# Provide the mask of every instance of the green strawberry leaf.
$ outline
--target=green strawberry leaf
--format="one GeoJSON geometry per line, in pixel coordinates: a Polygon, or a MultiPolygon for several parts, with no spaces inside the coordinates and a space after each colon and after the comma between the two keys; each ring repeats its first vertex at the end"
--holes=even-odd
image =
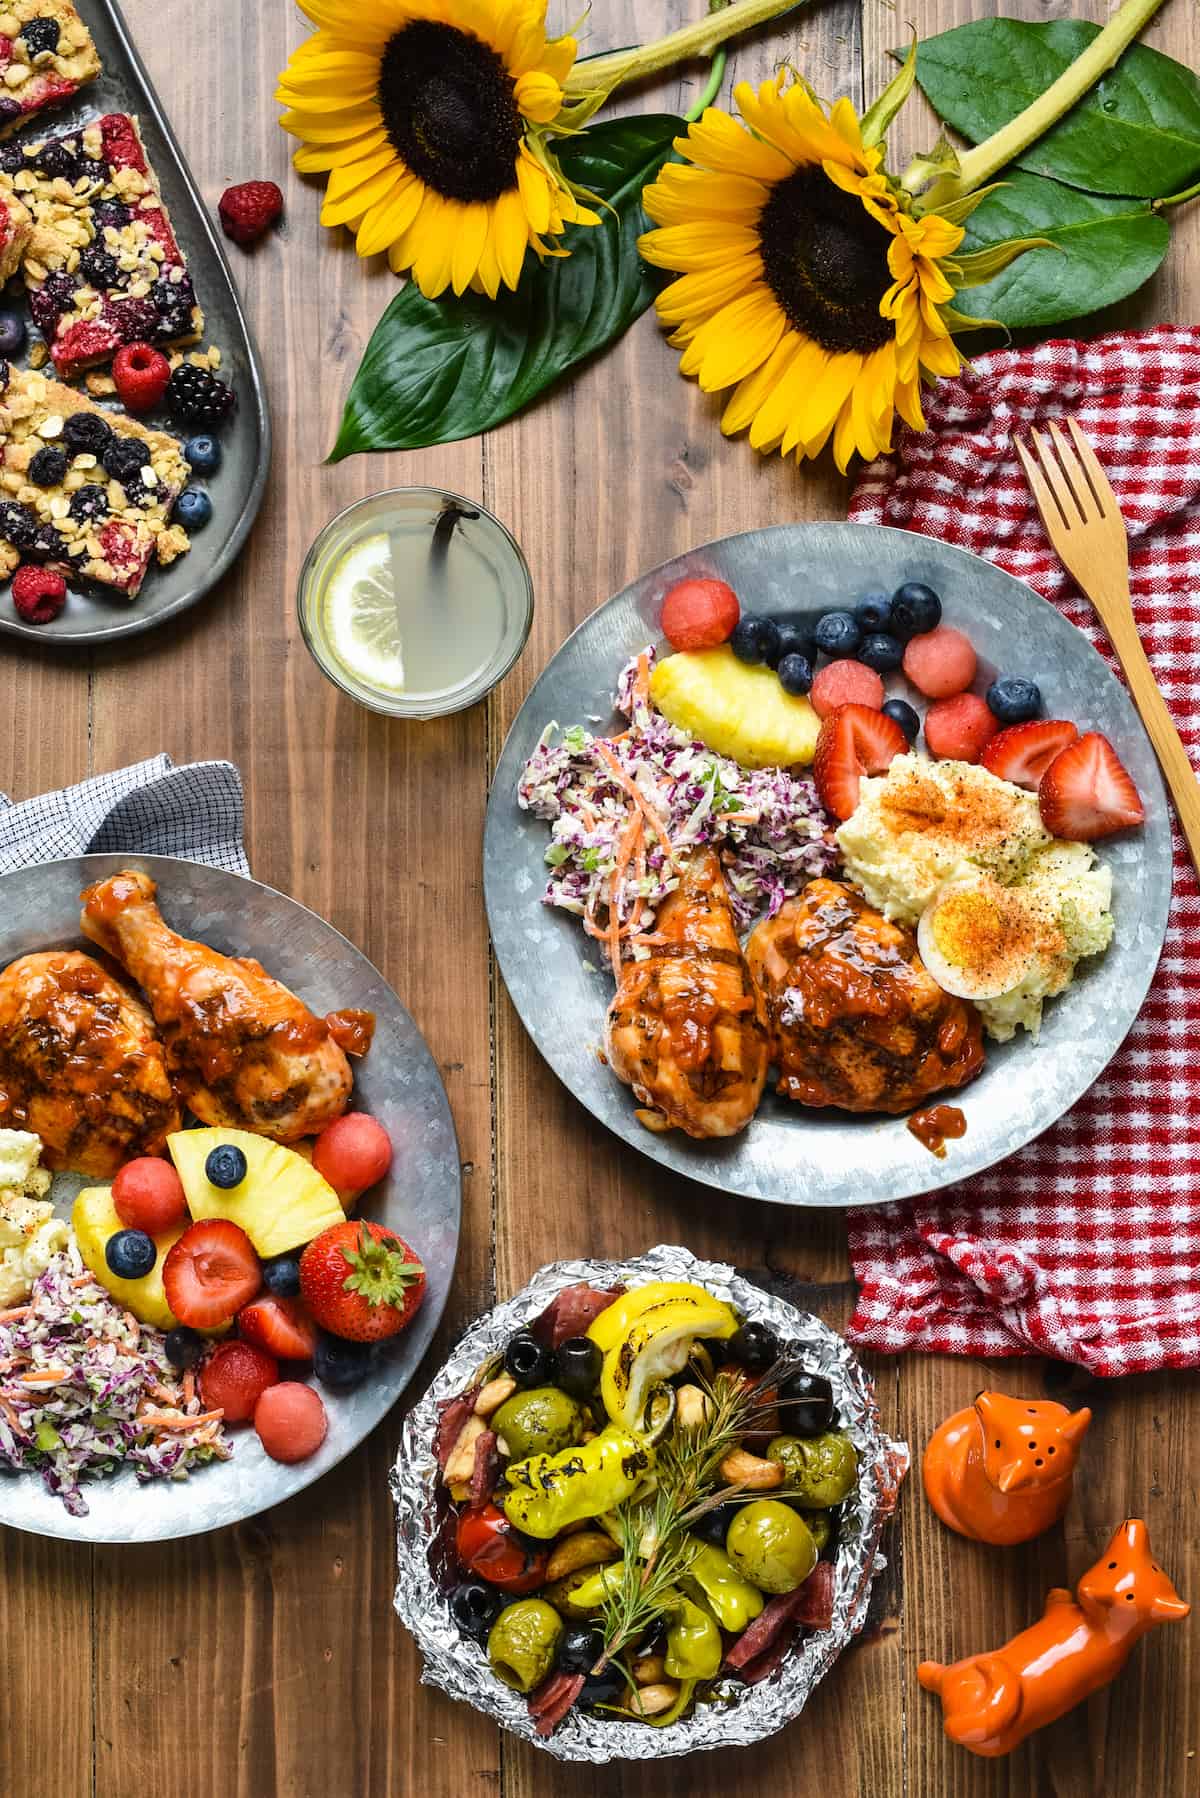
{"type": "Polygon", "coordinates": [[[962,313],[1012,328],[1061,324],[1120,300],[1140,287],[1161,264],[1169,242],[1169,224],[1143,201],[1096,196],[1015,168],[984,200],[967,222],[964,252],[980,252],[1013,237],[1039,236],[1059,247],[1030,250],[988,282],[956,293],[954,304],[962,313]]]}
{"type": "MultiPolygon", "coordinates": [[[[1018,159],[1020,167],[1095,193],[1164,198],[1189,186],[1200,176],[1200,78],[1191,69],[1144,45],[1134,44],[1067,115],[1018,159]]],[[[991,18],[960,25],[918,45],[917,80],[939,116],[975,144],[990,136],[1041,95],[1094,39],[1101,28],[1087,21],[1067,19],[1038,24],[1007,18],[991,18]]]]}
{"type": "Polygon", "coordinates": [[[648,224],[641,207],[641,191],[672,153],[672,141],[687,129],[683,120],[669,115],[645,115],[603,122],[555,146],[564,172],[576,184],[605,200],[598,227],[571,227],[566,236],[571,255],[541,265],[530,256],[515,294],[504,289],[495,301],[473,293],[427,300],[411,281],[389,305],[374,332],[353,383],[331,462],[364,451],[420,448],[466,438],[488,430],[524,409],[568,370],[616,340],[651,303],[662,282],[636,255],[636,239],[648,224]]]}

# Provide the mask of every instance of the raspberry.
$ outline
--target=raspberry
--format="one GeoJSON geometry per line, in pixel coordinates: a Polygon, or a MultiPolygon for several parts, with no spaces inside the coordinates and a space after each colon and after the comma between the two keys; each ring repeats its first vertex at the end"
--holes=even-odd
{"type": "Polygon", "coordinates": [[[170,364],[162,353],[145,343],[123,345],[113,360],[113,375],[119,398],[128,411],[136,413],[150,410],[162,400],[171,374],[170,364]]]}
{"type": "Polygon", "coordinates": [[[25,564],[15,574],[12,585],[13,603],[20,617],[29,624],[42,625],[53,621],[62,611],[66,597],[66,585],[62,576],[49,570],[25,564]]]}
{"type": "Polygon", "coordinates": [[[281,216],[284,204],[282,191],[275,183],[266,181],[251,181],[228,188],[219,202],[219,215],[225,235],[242,247],[252,246],[281,216]]]}

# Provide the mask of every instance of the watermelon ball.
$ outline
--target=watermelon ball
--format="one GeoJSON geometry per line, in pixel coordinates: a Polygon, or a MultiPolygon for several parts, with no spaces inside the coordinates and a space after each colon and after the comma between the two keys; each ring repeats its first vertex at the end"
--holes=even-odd
{"type": "Polygon", "coordinates": [[[875,710],[881,709],[884,696],[883,682],[878,674],[857,660],[841,659],[827,664],[814,676],[809,698],[819,717],[824,718],[843,704],[860,704],[875,710]]]}
{"type": "Polygon", "coordinates": [[[362,1112],[350,1112],[335,1120],[316,1139],[313,1152],[313,1165],[344,1201],[347,1196],[359,1194],[382,1179],[390,1169],[393,1157],[391,1138],[377,1120],[362,1112]]]}
{"type": "Polygon", "coordinates": [[[978,763],[987,744],[999,728],[998,721],[982,697],[969,693],[961,693],[954,696],[937,699],[927,710],[924,727],[926,743],[931,753],[939,759],[953,759],[969,763],[978,763]]]}
{"type": "Polygon", "coordinates": [[[718,646],[728,640],[738,622],[740,609],[736,594],[728,584],[720,580],[704,578],[683,580],[672,587],[664,598],[660,625],[673,649],[680,651],[699,650],[718,646]]]}
{"type": "Polygon", "coordinates": [[[155,1238],[184,1220],[186,1214],[186,1202],[181,1179],[171,1163],[157,1157],[141,1157],[127,1163],[118,1171],[112,1186],[113,1206],[122,1222],[155,1238]]]}
{"type": "Polygon", "coordinates": [[[965,634],[951,627],[941,626],[909,640],[903,656],[903,669],[906,676],[920,692],[933,699],[948,698],[963,692],[972,684],[977,666],[977,655],[965,634]]]}
{"type": "Polygon", "coordinates": [[[254,1416],[262,1395],[278,1381],[279,1369],[276,1358],[257,1345],[238,1339],[219,1344],[200,1371],[200,1389],[204,1404],[211,1409],[222,1409],[227,1423],[247,1422],[254,1416]]]}
{"type": "Polygon", "coordinates": [[[282,1382],[268,1388],[259,1399],[254,1411],[254,1425],[266,1453],[274,1460],[289,1464],[305,1460],[318,1450],[327,1435],[328,1419],[323,1401],[313,1388],[298,1382],[282,1382]]]}

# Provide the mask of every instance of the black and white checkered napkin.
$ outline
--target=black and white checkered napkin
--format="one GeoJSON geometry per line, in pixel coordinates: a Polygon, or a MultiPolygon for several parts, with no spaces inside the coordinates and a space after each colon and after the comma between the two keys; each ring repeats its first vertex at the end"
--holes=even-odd
{"type": "Polygon", "coordinates": [[[192,763],[177,768],[166,754],[17,804],[0,793],[0,873],[91,853],[168,855],[211,865],[244,875],[250,872],[243,844],[244,809],[241,776],[235,765],[222,761],[192,763]]]}

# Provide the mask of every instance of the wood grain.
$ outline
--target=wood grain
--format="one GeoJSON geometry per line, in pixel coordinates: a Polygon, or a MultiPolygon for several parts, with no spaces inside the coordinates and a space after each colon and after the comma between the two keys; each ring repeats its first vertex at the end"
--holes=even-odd
{"type": "MultiPolygon", "coordinates": [[[[652,318],[533,413],[478,443],[323,467],[344,390],[391,283],[318,228],[316,192],[292,174],[267,95],[302,22],[285,8],[221,0],[202,18],[185,0],[125,0],[125,11],[208,200],[249,174],[278,178],[289,198],[283,235],[234,265],[264,349],[278,441],[268,499],[246,554],[220,593],[188,620],[122,652],[72,660],[0,645],[0,788],[19,797],[164,749],[178,758],[230,755],[244,771],[254,872],[313,906],[363,946],[400,990],[438,1057],[455,1112],[464,1166],[464,1240],[451,1310],[426,1372],[465,1320],[559,1255],[629,1253],[672,1240],[759,1272],[839,1327],[853,1302],[841,1216],[792,1213],[699,1190],[644,1161],[586,1117],[534,1054],[488,961],[478,854],[489,769],[526,688],[574,623],[639,571],[714,535],[784,520],[842,516],[848,490],[827,463],[803,472],[720,437],[716,405],[682,380],[652,318]],[[293,613],[298,564],[318,524],[362,493],[411,481],[442,484],[492,505],[525,546],[539,606],[523,663],[487,707],[439,725],[395,725],[358,711],[323,682],[302,648],[293,613]]],[[[1045,1364],[976,1362],[872,1358],[886,1424],[918,1450],[938,1420],[984,1384],[1091,1403],[1097,1413],[1076,1500],[1060,1531],[1008,1555],[977,1548],[942,1529],[910,1479],[868,1630],[794,1726],[755,1750],[702,1756],[677,1767],[569,1768],[500,1736],[486,1721],[420,1686],[418,1655],[392,1614],[393,1550],[386,1474],[399,1426],[394,1418],[333,1476],[265,1518],[218,1535],[139,1551],[83,1550],[0,1535],[0,1789],[97,1798],[451,1798],[501,1790],[506,1798],[639,1798],[685,1783],[701,1798],[748,1792],[818,1798],[1173,1798],[1199,1791],[1200,1673],[1194,1624],[1143,1642],[1120,1684],[1001,1764],[980,1763],[944,1742],[934,1702],[915,1685],[916,1659],[982,1649],[1036,1613],[1046,1586],[1077,1574],[1122,1514],[1147,1516],[1157,1549],[1184,1592],[1200,1598],[1200,1410],[1195,1379],[1163,1376],[1108,1386],[1045,1364]]],[[[788,56],[823,93],[870,99],[894,66],[885,55],[915,16],[877,0],[837,0],[799,13],[738,49],[730,75],[759,78],[788,56]]],[[[1191,209],[1155,284],[1089,329],[1199,316],[1200,208],[1191,209]]],[[[592,12],[589,49],[619,46],[696,15],[697,0],[607,0],[592,12]]],[[[1200,15],[1184,0],[1170,0],[1148,41],[1197,67],[1200,15]]],[[[915,21],[924,36],[986,9],[967,0],[923,0],[915,21]]],[[[700,71],[632,103],[687,107],[700,71]]],[[[914,105],[900,149],[929,138],[914,105]]],[[[1063,8],[1006,0],[1005,10],[1041,18],[1063,8]]]]}

